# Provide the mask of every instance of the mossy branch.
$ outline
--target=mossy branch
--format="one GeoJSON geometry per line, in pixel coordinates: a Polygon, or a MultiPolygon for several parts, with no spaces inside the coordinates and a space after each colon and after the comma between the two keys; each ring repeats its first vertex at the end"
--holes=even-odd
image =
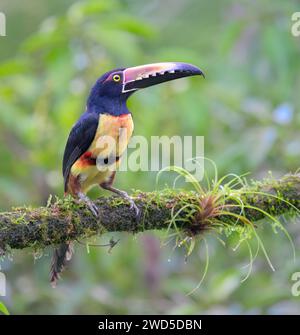
{"type": "Polygon", "coordinates": [[[200,194],[196,192],[171,189],[153,192],[135,192],[133,196],[142,213],[139,223],[135,218],[135,214],[126,201],[116,197],[101,197],[95,202],[99,208],[99,219],[95,219],[85,205],[70,198],[59,199],[45,207],[35,208],[28,207],[16,208],[9,212],[0,212],[0,248],[4,251],[10,249],[21,249],[29,247],[38,248],[59,244],[64,241],[82,239],[106,232],[124,232],[135,233],[150,230],[165,230],[176,216],[176,229],[190,235],[201,234],[215,226],[245,224],[245,222],[255,223],[271,215],[275,217],[288,213],[296,213],[300,208],[300,174],[292,174],[277,180],[271,179],[245,185],[238,189],[234,188],[223,187],[200,194]]]}

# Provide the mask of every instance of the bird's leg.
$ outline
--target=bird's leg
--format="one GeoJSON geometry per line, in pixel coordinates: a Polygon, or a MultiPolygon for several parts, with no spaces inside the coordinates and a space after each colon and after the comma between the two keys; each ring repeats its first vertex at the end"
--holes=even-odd
{"type": "Polygon", "coordinates": [[[130,204],[130,209],[134,209],[136,216],[136,218],[139,218],[140,211],[139,209],[132,198],[127,194],[127,192],[118,189],[106,183],[101,183],[100,186],[104,189],[108,190],[114,193],[127,200],[130,204]]]}
{"type": "Polygon", "coordinates": [[[94,216],[97,217],[99,216],[99,212],[98,208],[87,195],[83,192],[80,184],[80,180],[79,176],[74,176],[70,174],[68,182],[68,192],[65,194],[69,193],[75,198],[76,198],[83,202],[87,205],[94,216]]]}
{"type": "Polygon", "coordinates": [[[94,216],[97,217],[99,216],[99,212],[98,208],[92,200],[85,194],[81,192],[78,192],[77,195],[78,199],[83,202],[87,205],[94,216]]]}
{"type": "Polygon", "coordinates": [[[138,220],[140,215],[140,211],[139,209],[132,198],[127,194],[127,192],[118,189],[112,186],[113,180],[114,180],[115,172],[113,174],[108,181],[101,183],[100,185],[103,189],[108,190],[114,193],[127,200],[130,204],[130,209],[134,209],[136,215],[136,219],[138,220]]]}

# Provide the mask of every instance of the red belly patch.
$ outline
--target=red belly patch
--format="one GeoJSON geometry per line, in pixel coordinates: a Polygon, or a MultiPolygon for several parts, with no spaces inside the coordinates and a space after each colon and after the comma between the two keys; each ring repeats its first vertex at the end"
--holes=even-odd
{"type": "Polygon", "coordinates": [[[87,152],[85,153],[80,157],[79,162],[81,166],[87,166],[96,165],[96,158],[93,157],[91,152],[87,152]]]}

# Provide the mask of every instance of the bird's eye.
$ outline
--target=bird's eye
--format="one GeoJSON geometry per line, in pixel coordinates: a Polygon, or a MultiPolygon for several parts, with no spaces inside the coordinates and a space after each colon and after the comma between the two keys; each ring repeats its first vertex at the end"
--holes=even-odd
{"type": "Polygon", "coordinates": [[[115,82],[119,82],[121,79],[120,75],[116,74],[113,76],[113,81],[115,82]]]}

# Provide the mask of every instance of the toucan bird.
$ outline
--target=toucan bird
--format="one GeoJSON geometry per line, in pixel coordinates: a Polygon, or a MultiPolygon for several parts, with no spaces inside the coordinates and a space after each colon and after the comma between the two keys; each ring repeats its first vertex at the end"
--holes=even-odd
{"type": "MultiPolygon", "coordinates": [[[[86,110],[72,128],[66,145],[63,160],[63,173],[65,194],[70,194],[75,198],[86,203],[92,213],[97,217],[98,213],[97,206],[90,200],[86,194],[90,188],[96,185],[115,193],[128,200],[131,207],[138,218],[139,210],[133,200],[127,193],[112,186],[115,177],[116,169],[120,163],[121,158],[126,149],[133,132],[134,126],[131,114],[126,105],[127,99],[137,90],[168,81],[189,76],[204,75],[202,71],[194,65],[175,62],[165,62],[126,68],[120,68],[107,72],[98,79],[92,88],[87,101],[86,110]],[[116,146],[106,145],[108,136],[116,141],[116,146]]],[[[68,242],[59,246],[54,252],[51,269],[51,282],[54,287],[65,264],[72,256],[72,244],[68,242]]]]}

